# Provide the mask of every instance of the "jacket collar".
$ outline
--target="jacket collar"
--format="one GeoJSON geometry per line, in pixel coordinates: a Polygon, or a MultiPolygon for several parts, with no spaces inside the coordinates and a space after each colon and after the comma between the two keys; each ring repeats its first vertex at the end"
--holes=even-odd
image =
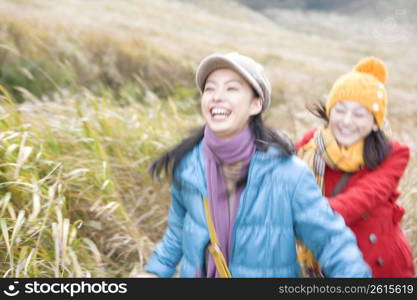
{"type": "MultiPolygon", "coordinates": [[[[207,197],[207,185],[205,171],[205,160],[201,141],[192,151],[184,163],[185,163],[183,170],[181,172],[181,178],[184,185],[195,188],[203,195],[207,197]]],[[[265,174],[269,173],[273,168],[278,167],[279,162],[282,158],[284,153],[281,149],[270,146],[265,153],[257,149],[250,163],[249,170],[248,179],[250,179],[251,183],[256,185],[260,183],[265,174]]]]}

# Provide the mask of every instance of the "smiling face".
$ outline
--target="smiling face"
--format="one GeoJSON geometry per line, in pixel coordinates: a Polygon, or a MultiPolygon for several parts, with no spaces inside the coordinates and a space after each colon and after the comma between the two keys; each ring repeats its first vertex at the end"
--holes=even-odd
{"type": "Polygon", "coordinates": [[[330,114],[329,125],[338,143],[344,146],[350,146],[358,141],[367,137],[371,131],[377,129],[372,113],[364,106],[356,102],[347,100],[339,102],[331,109],[330,114]]]}
{"type": "Polygon", "coordinates": [[[258,114],[262,108],[262,103],[260,98],[255,96],[252,88],[245,79],[236,72],[230,69],[217,69],[210,74],[206,81],[201,100],[201,106],[202,114],[209,127],[217,137],[224,139],[231,137],[247,126],[249,121],[250,116],[258,114]]]}

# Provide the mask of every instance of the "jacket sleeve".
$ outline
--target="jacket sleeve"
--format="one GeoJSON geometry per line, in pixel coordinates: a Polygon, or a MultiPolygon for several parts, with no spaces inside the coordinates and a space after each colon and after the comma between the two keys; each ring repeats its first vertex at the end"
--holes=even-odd
{"type": "Polygon", "coordinates": [[[301,148],[309,142],[313,137],[316,130],[317,129],[312,129],[305,133],[301,140],[296,143],[295,146],[295,152],[297,153],[300,149],[301,148]]]}
{"type": "Polygon", "coordinates": [[[182,203],[180,190],[174,183],[172,186],[172,201],[169,212],[168,219],[168,226],[161,242],[158,243],[145,268],[147,272],[155,274],[159,277],[172,277],[176,270],[176,267],[182,256],[182,230],[185,213],[185,209],[182,203]]]}
{"type": "Polygon", "coordinates": [[[408,147],[396,143],[392,143],[392,151],[389,157],[383,161],[377,169],[370,171],[352,185],[347,187],[345,191],[337,196],[328,198],[331,207],[344,217],[345,221],[348,225],[352,224],[372,209],[385,202],[389,199],[391,195],[396,189],[407,165],[409,160],[409,151],[408,147]]]}
{"type": "Polygon", "coordinates": [[[324,274],[328,277],[371,277],[371,272],[369,267],[364,260],[362,254],[358,248],[355,236],[346,225],[342,217],[331,209],[326,199],[323,197],[319,188],[315,182],[313,175],[306,165],[304,166],[301,175],[297,181],[293,196],[293,214],[296,236],[311,250],[323,269],[324,274]]]}

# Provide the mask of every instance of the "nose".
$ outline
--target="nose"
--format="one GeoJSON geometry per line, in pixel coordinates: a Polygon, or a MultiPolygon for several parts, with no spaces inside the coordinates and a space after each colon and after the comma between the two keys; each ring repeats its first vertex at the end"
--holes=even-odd
{"type": "Polygon", "coordinates": [[[212,95],[212,100],[215,102],[219,102],[223,100],[224,96],[223,89],[221,88],[217,88],[219,89],[216,89],[214,93],[212,95]]]}
{"type": "Polygon", "coordinates": [[[350,124],[352,121],[352,113],[349,111],[347,111],[344,115],[342,119],[342,124],[346,126],[350,125],[350,124]]]}

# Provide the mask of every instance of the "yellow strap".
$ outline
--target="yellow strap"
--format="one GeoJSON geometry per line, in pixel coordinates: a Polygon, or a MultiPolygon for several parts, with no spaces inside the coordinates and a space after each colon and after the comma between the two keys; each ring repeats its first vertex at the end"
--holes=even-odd
{"type": "Polygon", "coordinates": [[[217,236],[210,212],[209,203],[207,198],[204,198],[204,205],[207,222],[210,236],[211,243],[208,248],[209,251],[213,257],[217,270],[222,278],[231,278],[231,274],[229,270],[225,259],[218,245],[218,241],[217,236]]]}

